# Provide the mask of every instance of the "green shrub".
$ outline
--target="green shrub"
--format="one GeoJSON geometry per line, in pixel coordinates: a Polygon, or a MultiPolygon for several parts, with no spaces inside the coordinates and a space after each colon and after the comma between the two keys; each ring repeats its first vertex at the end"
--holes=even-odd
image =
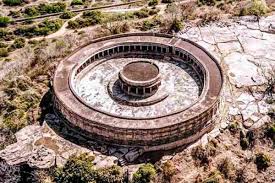
{"type": "Polygon", "coordinates": [[[60,18],[63,19],[70,19],[76,15],[74,12],[68,11],[66,11],[60,15],[60,18]]]}
{"type": "Polygon", "coordinates": [[[228,128],[230,132],[235,133],[239,130],[239,126],[237,122],[234,122],[230,124],[228,128]]]}
{"type": "Polygon", "coordinates": [[[156,25],[153,21],[149,20],[144,20],[142,23],[141,31],[142,29],[142,31],[146,31],[151,29],[155,27],[156,25]]]}
{"type": "Polygon", "coordinates": [[[147,8],[142,8],[141,10],[137,11],[134,12],[134,16],[136,16],[138,18],[146,18],[150,16],[149,12],[151,11],[147,8]]]}
{"type": "Polygon", "coordinates": [[[8,55],[8,50],[5,48],[0,48],[0,57],[7,57],[8,55]]]}
{"type": "Polygon", "coordinates": [[[64,166],[59,168],[56,168],[54,172],[54,180],[58,183],[96,183],[96,182],[101,183],[120,183],[123,181],[124,177],[123,172],[121,168],[117,166],[113,166],[105,168],[99,169],[98,170],[94,168],[93,162],[94,158],[93,156],[89,156],[87,153],[83,153],[78,156],[74,155],[70,157],[64,166]]]}
{"type": "Polygon", "coordinates": [[[183,28],[183,24],[182,21],[178,20],[179,19],[174,19],[170,27],[170,31],[178,32],[183,28]]]}
{"type": "Polygon", "coordinates": [[[191,154],[194,160],[198,161],[201,165],[204,165],[209,164],[210,160],[210,157],[216,155],[216,147],[213,145],[209,143],[204,149],[202,146],[198,146],[192,149],[191,154]]]}
{"type": "Polygon", "coordinates": [[[8,17],[2,16],[0,18],[0,27],[6,27],[11,21],[12,20],[8,17]]]}
{"type": "Polygon", "coordinates": [[[10,11],[8,16],[11,16],[13,18],[17,18],[21,16],[21,12],[19,9],[18,11],[14,10],[15,11],[12,10],[10,11]]]}
{"type": "Polygon", "coordinates": [[[72,0],[71,5],[71,6],[74,5],[83,5],[85,3],[81,0],[72,0]]]}
{"type": "Polygon", "coordinates": [[[275,143],[275,124],[268,126],[265,133],[268,138],[272,139],[273,143],[275,143]]]}
{"type": "Polygon", "coordinates": [[[24,47],[26,42],[24,38],[17,38],[13,41],[15,42],[10,46],[15,49],[22,48],[24,47]]]}
{"type": "Polygon", "coordinates": [[[29,6],[31,7],[27,7],[24,11],[24,15],[25,13],[26,15],[31,17],[36,16],[38,16],[40,14],[38,9],[36,7],[32,6],[29,6]]]}
{"type": "Polygon", "coordinates": [[[156,171],[153,165],[149,163],[146,164],[141,166],[133,175],[133,183],[148,183],[152,182],[156,175],[156,171]]]}
{"type": "Polygon", "coordinates": [[[104,16],[101,11],[84,11],[82,17],[84,18],[95,19],[93,20],[97,23],[101,23],[104,17],[104,16]]]}
{"type": "Polygon", "coordinates": [[[41,14],[56,13],[65,11],[66,7],[66,4],[61,2],[56,2],[58,3],[54,3],[40,4],[38,7],[38,9],[40,13],[41,14]]]}
{"type": "Polygon", "coordinates": [[[262,153],[258,153],[257,155],[256,153],[255,164],[257,165],[257,169],[260,170],[265,170],[267,168],[271,165],[271,161],[270,157],[266,154],[262,153]]]}
{"type": "Polygon", "coordinates": [[[110,167],[99,169],[96,171],[95,182],[102,183],[122,183],[124,178],[124,175],[121,167],[115,165],[110,167]]]}
{"type": "Polygon", "coordinates": [[[10,6],[14,6],[21,5],[22,4],[22,0],[3,0],[3,3],[6,5],[10,6]]]}
{"type": "Polygon", "coordinates": [[[120,23],[117,23],[113,28],[111,31],[111,34],[118,34],[128,32],[130,30],[130,26],[128,22],[124,22],[120,23]]]}
{"type": "Polygon", "coordinates": [[[157,0],[149,0],[148,5],[151,6],[155,6],[159,4],[159,1],[157,0]]]}
{"type": "Polygon", "coordinates": [[[245,150],[250,146],[248,139],[244,137],[245,138],[241,138],[240,143],[240,145],[244,151],[245,150]]]}
{"type": "Polygon", "coordinates": [[[8,46],[9,45],[2,42],[0,42],[0,48],[7,48],[8,46]]]}
{"type": "Polygon", "coordinates": [[[95,177],[95,169],[93,164],[94,156],[90,156],[86,153],[84,153],[78,156],[74,155],[70,157],[64,166],[60,168],[56,168],[54,174],[54,180],[58,183],[71,183],[75,182],[82,183],[86,183],[94,181],[92,177],[95,177]]]}
{"type": "Polygon", "coordinates": [[[240,16],[253,15],[257,16],[261,16],[265,15],[268,11],[268,8],[266,4],[265,0],[252,0],[251,3],[241,9],[240,14],[240,16]]]}
{"type": "Polygon", "coordinates": [[[46,19],[45,20],[37,25],[28,26],[24,26],[17,28],[14,32],[15,35],[19,35],[25,37],[43,36],[48,35],[55,32],[59,29],[60,29],[63,23],[63,21],[59,19],[54,20],[50,20],[46,19]]]}
{"type": "Polygon", "coordinates": [[[161,0],[162,3],[173,3],[175,1],[173,0],[161,0]]]}
{"type": "Polygon", "coordinates": [[[68,22],[68,28],[75,29],[86,27],[94,25],[101,23],[102,23],[103,19],[104,19],[104,15],[99,11],[86,11],[88,12],[84,12],[81,18],[77,18],[76,20],[72,20],[68,22]]]}

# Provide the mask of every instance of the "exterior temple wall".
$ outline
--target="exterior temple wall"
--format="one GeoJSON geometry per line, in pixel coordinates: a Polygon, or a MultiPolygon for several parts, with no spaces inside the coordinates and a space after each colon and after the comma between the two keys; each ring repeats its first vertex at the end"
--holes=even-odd
{"type": "MultiPolygon", "coordinates": [[[[149,151],[154,150],[166,150],[190,143],[196,140],[204,134],[212,129],[219,105],[219,96],[211,96],[215,98],[214,102],[205,102],[202,104],[208,107],[203,111],[195,115],[191,118],[184,119],[175,117],[174,119],[177,123],[163,127],[159,127],[147,129],[137,128],[128,128],[116,126],[110,126],[99,123],[93,119],[89,119],[80,114],[75,113],[73,109],[67,106],[66,101],[61,101],[60,97],[54,96],[54,105],[57,113],[67,121],[67,124],[81,131],[89,137],[103,142],[125,146],[143,147],[144,149],[149,151]]],[[[108,47],[104,47],[76,66],[75,73],[70,72],[72,78],[76,77],[87,67],[94,62],[103,58],[120,57],[127,55],[146,55],[154,57],[158,56],[163,57],[171,57],[174,59],[181,60],[194,69],[199,77],[199,83],[201,87],[205,87],[206,81],[206,73],[209,72],[200,61],[195,58],[192,54],[178,47],[158,43],[140,42],[132,42],[130,43],[115,43],[108,47]]],[[[102,38],[96,41],[104,41],[109,39],[113,39],[121,37],[125,37],[125,35],[117,35],[110,37],[102,38]]],[[[159,34],[145,33],[139,33],[138,36],[157,36],[159,34]]],[[[168,39],[173,39],[170,35],[159,35],[168,39]]],[[[124,119],[127,120],[142,121],[144,119],[124,119]]],[[[127,36],[135,36],[135,34],[133,33],[127,36]]],[[[116,123],[116,116],[114,116],[114,123],[116,123]]],[[[160,118],[158,120],[164,120],[166,119],[160,118]]],[[[209,53],[206,54],[210,57],[209,53]]],[[[197,111],[192,112],[197,113],[197,111]]]]}

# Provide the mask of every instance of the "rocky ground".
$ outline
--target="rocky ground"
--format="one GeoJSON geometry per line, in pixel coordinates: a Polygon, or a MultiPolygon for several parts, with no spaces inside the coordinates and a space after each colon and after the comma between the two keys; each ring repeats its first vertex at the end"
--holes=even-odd
{"type": "MultiPolygon", "coordinates": [[[[234,165],[236,170],[244,170],[245,182],[275,182],[275,151],[270,142],[267,142],[261,139],[257,140],[253,148],[245,151],[241,150],[239,143],[239,135],[233,134],[227,130],[227,126],[237,121],[244,132],[251,130],[256,130],[265,124],[271,122],[271,118],[267,114],[270,109],[275,107],[274,105],[266,102],[271,98],[264,95],[267,86],[265,83],[268,78],[264,73],[275,68],[275,16],[273,15],[259,19],[251,16],[238,19],[215,23],[200,27],[191,25],[186,25],[184,29],[177,36],[193,40],[211,52],[217,59],[221,65],[224,73],[225,84],[222,96],[222,107],[220,113],[221,118],[212,132],[203,136],[198,142],[185,150],[162,158],[163,161],[170,159],[174,162],[177,170],[171,181],[172,182],[201,182],[210,172],[215,170],[220,160],[226,157],[230,158],[234,165]],[[197,166],[191,155],[191,150],[193,146],[200,145],[206,146],[213,138],[216,145],[217,155],[213,157],[209,166],[197,166]],[[270,155],[272,160],[271,165],[265,172],[258,172],[256,166],[253,162],[254,152],[265,151],[270,155]]],[[[49,114],[42,125],[31,125],[24,128],[16,133],[17,142],[0,151],[0,156],[10,166],[0,164],[0,175],[10,172],[16,172],[17,169],[8,168],[12,165],[27,163],[32,167],[39,168],[49,168],[55,165],[63,165],[65,161],[71,154],[84,152],[88,152],[96,156],[95,163],[98,167],[106,166],[118,163],[120,158],[128,153],[128,160],[136,156],[137,153],[128,149],[119,149],[103,146],[99,146],[92,141],[87,141],[81,137],[72,135],[74,133],[69,131],[64,127],[59,127],[59,121],[53,114],[49,114]]]]}

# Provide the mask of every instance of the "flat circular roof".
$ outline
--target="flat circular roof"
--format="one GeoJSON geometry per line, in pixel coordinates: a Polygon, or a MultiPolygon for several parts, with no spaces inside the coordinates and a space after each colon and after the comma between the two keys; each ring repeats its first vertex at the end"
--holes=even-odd
{"type": "Polygon", "coordinates": [[[157,77],[159,73],[159,68],[154,64],[150,62],[146,61],[139,61],[137,62],[132,62],[126,65],[123,69],[122,73],[124,76],[126,78],[130,80],[137,81],[146,81],[151,80],[157,77]]]}

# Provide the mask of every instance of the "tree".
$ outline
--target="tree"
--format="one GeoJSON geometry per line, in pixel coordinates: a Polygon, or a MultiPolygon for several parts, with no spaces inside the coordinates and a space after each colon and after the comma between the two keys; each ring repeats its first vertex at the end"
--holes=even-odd
{"type": "Polygon", "coordinates": [[[150,0],[148,4],[150,6],[155,6],[160,2],[157,0],[150,0]]]}
{"type": "Polygon", "coordinates": [[[22,0],[3,0],[3,3],[6,5],[10,6],[14,6],[21,5],[22,4],[22,0]]]}
{"type": "Polygon", "coordinates": [[[133,183],[148,183],[152,182],[156,175],[156,171],[153,165],[149,163],[142,165],[133,175],[133,183]]]}
{"type": "Polygon", "coordinates": [[[95,169],[93,164],[94,156],[90,156],[86,153],[84,153],[78,156],[74,155],[70,157],[64,166],[65,167],[57,168],[55,171],[54,178],[57,183],[73,183],[71,182],[78,183],[86,183],[94,181],[95,173],[95,169]]]}
{"type": "Polygon", "coordinates": [[[257,153],[256,155],[255,162],[256,166],[257,164],[257,169],[261,171],[261,170],[265,170],[267,168],[271,165],[271,160],[269,156],[267,154],[263,153],[257,153]]]}
{"type": "Polygon", "coordinates": [[[2,16],[0,18],[0,27],[6,27],[11,21],[12,20],[8,17],[2,16]]]}

